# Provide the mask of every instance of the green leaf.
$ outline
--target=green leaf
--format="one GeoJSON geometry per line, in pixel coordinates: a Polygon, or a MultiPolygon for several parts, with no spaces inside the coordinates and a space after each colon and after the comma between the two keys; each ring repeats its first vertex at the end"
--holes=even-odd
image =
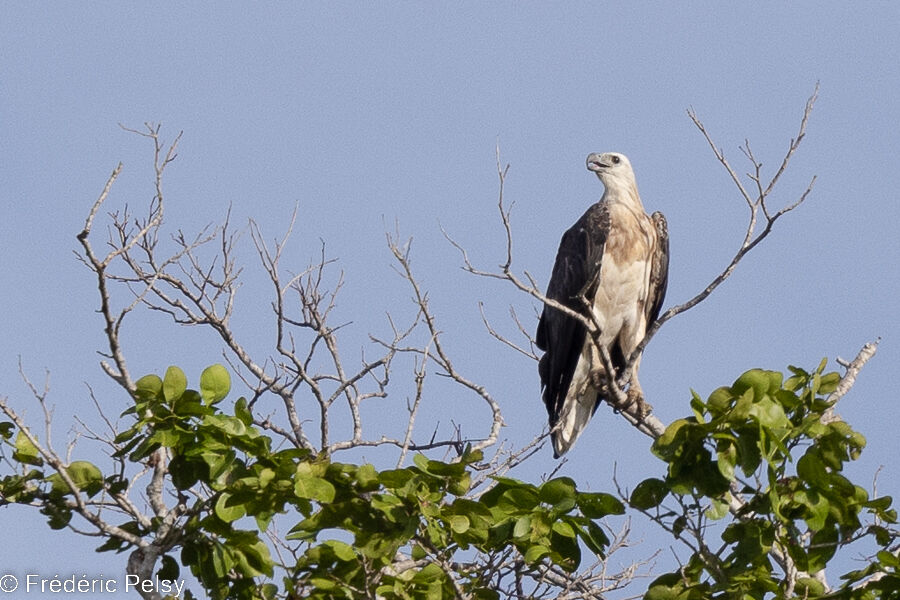
{"type": "Polygon", "coordinates": [[[795,495],[795,499],[805,505],[808,511],[805,520],[811,531],[818,531],[824,528],[831,511],[831,505],[823,495],[812,490],[808,492],[798,491],[795,495]]]}
{"type": "Polygon", "coordinates": [[[572,526],[565,521],[555,521],[552,526],[552,531],[564,537],[569,538],[576,538],[576,533],[572,526]]]}
{"type": "Polygon", "coordinates": [[[762,459],[759,444],[759,431],[758,427],[746,427],[739,431],[737,440],[738,460],[744,474],[749,476],[753,474],[761,464],[762,459]]]}
{"type": "Polygon", "coordinates": [[[215,514],[223,521],[229,523],[243,516],[246,512],[244,504],[235,502],[228,503],[234,498],[229,492],[222,492],[217,501],[215,507],[215,514]]]}
{"type": "Polygon", "coordinates": [[[772,430],[779,430],[791,427],[791,424],[787,418],[781,405],[775,402],[768,397],[764,397],[753,405],[750,410],[750,415],[756,417],[762,426],[766,427],[772,430]]]}
{"type": "Polygon", "coordinates": [[[735,477],[735,465],[737,458],[737,448],[732,443],[722,443],[717,453],[717,466],[719,471],[724,477],[730,481],[734,481],[735,477]]]}
{"type": "Polygon", "coordinates": [[[729,387],[720,387],[713,391],[707,399],[707,405],[711,414],[715,417],[722,415],[730,409],[734,396],[729,387]]]}
{"type": "Polygon", "coordinates": [[[121,444],[129,441],[133,439],[141,430],[144,423],[140,421],[134,425],[130,428],[124,431],[119,433],[114,439],[114,444],[121,444]]]}
{"type": "Polygon", "coordinates": [[[274,480],[277,475],[275,471],[269,468],[263,468],[259,473],[258,479],[260,489],[264,489],[274,480]]]}
{"type": "Polygon", "coordinates": [[[163,399],[163,382],[161,378],[153,373],[140,378],[135,383],[136,393],[139,398],[144,401],[159,400],[163,399]]]}
{"type": "Polygon", "coordinates": [[[730,544],[735,544],[734,553],[737,560],[750,562],[757,560],[770,549],[774,538],[774,528],[772,524],[764,521],[736,521],[727,526],[721,535],[723,541],[730,544]]]}
{"type": "Polygon", "coordinates": [[[330,503],[334,501],[336,491],[333,485],[328,481],[320,477],[313,475],[309,463],[298,463],[295,478],[294,493],[298,497],[317,501],[321,503],[330,503]]]}
{"type": "Polygon", "coordinates": [[[566,477],[560,477],[545,482],[539,487],[538,492],[540,501],[550,505],[562,511],[567,511],[575,506],[576,487],[573,479],[566,477]]]}
{"type": "Polygon", "coordinates": [[[732,386],[733,395],[739,396],[743,394],[749,389],[753,389],[753,398],[758,401],[768,392],[770,383],[769,372],[761,369],[752,369],[739,376],[732,386]]]}
{"type": "Polygon", "coordinates": [[[783,384],[783,374],[778,371],[766,371],[767,376],[769,385],[767,391],[770,395],[781,389],[783,384]]]}
{"type": "Polygon", "coordinates": [[[522,485],[524,486],[509,489],[503,492],[498,501],[497,506],[504,511],[513,513],[522,510],[533,510],[539,503],[539,496],[530,486],[522,485]]]}
{"type": "Polygon", "coordinates": [[[625,508],[622,502],[613,495],[605,493],[579,493],[576,498],[578,506],[584,516],[590,519],[598,519],[610,515],[619,515],[624,514],[625,508]]]}
{"type": "Polygon", "coordinates": [[[530,533],[532,521],[530,515],[524,515],[517,520],[513,529],[513,537],[516,539],[522,538],[530,533]]]}
{"type": "Polygon", "coordinates": [[[364,492],[376,490],[379,486],[378,473],[373,465],[368,463],[360,466],[356,473],[356,477],[360,490],[364,492]]]}
{"type": "Polygon", "coordinates": [[[469,530],[470,524],[469,518],[463,515],[454,515],[450,517],[450,527],[455,533],[462,534],[469,530]]]}
{"type": "Polygon", "coordinates": [[[12,433],[15,429],[15,424],[11,422],[0,422],[0,435],[4,440],[8,440],[12,437],[12,433]]]}
{"type": "Polygon", "coordinates": [[[705,423],[705,413],[707,409],[706,405],[695,390],[691,389],[691,398],[690,405],[695,418],[698,423],[705,423]]]}
{"type": "Polygon", "coordinates": [[[669,585],[652,585],[644,596],[644,600],[677,600],[679,596],[678,592],[669,585]]]}
{"type": "Polygon", "coordinates": [[[413,544],[411,551],[411,558],[416,561],[422,560],[427,557],[427,552],[422,546],[418,544],[413,544]]]}
{"type": "Polygon", "coordinates": [[[882,497],[875,498],[865,503],[865,507],[872,509],[877,512],[886,510],[891,507],[892,501],[892,496],[880,496],[882,497]]]}
{"type": "Polygon", "coordinates": [[[711,520],[718,520],[723,518],[728,515],[730,506],[729,502],[724,499],[713,499],[709,508],[707,509],[706,514],[711,520]]]}
{"type": "Polygon", "coordinates": [[[208,476],[210,472],[207,464],[185,459],[184,455],[177,455],[169,462],[168,469],[171,476],[173,485],[179,490],[187,490],[199,480],[208,476]]]}
{"type": "Polygon", "coordinates": [[[214,404],[224,399],[229,393],[231,386],[230,376],[228,370],[220,364],[215,364],[206,368],[202,373],[200,379],[200,393],[204,400],[208,404],[214,404]]]}
{"type": "Polygon", "coordinates": [[[670,424],[659,438],[653,443],[652,450],[657,456],[668,462],[674,459],[687,437],[688,429],[695,425],[686,419],[678,419],[670,424]]]}
{"type": "Polygon", "coordinates": [[[546,546],[541,544],[537,544],[527,548],[524,555],[524,559],[527,564],[533,564],[549,554],[551,550],[546,546]]]}
{"type": "Polygon", "coordinates": [[[163,555],[161,558],[161,567],[157,572],[157,578],[173,581],[178,579],[180,573],[180,569],[177,561],[171,555],[163,555]]]}
{"type": "Polygon", "coordinates": [[[797,463],[797,475],[806,482],[812,485],[822,487],[828,485],[828,474],[816,447],[810,447],[803,456],[801,456],[797,463]]]}
{"type": "Polygon", "coordinates": [[[816,572],[825,569],[828,562],[834,555],[837,549],[838,539],[838,530],[834,527],[830,527],[821,529],[813,534],[810,540],[810,548],[808,554],[808,565],[807,570],[810,572],[816,572]]]}
{"type": "Polygon", "coordinates": [[[879,561],[884,565],[891,567],[895,569],[900,568],[900,559],[893,553],[885,550],[881,550],[877,552],[877,557],[879,561]]]}
{"type": "Polygon", "coordinates": [[[43,466],[43,461],[36,446],[31,442],[23,431],[20,429],[16,436],[15,445],[16,450],[13,454],[13,459],[21,463],[36,466],[43,466]]]}
{"type": "Polygon", "coordinates": [[[236,401],[234,409],[235,417],[237,418],[247,426],[251,426],[253,421],[252,415],[248,408],[248,403],[246,397],[241,397],[236,401]]]}
{"type": "Polygon", "coordinates": [[[448,491],[455,496],[464,496],[468,491],[471,485],[471,476],[469,472],[463,472],[460,476],[450,480],[448,487],[448,491]]]}
{"type": "Polygon", "coordinates": [[[160,428],[155,431],[147,439],[148,443],[158,444],[162,446],[173,448],[181,446],[184,444],[189,444],[194,441],[194,434],[178,429],[168,428],[160,428]]]}
{"type": "Polygon", "coordinates": [[[561,567],[567,572],[572,573],[581,562],[581,549],[576,539],[555,534],[551,537],[551,551],[549,557],[553,562],[561,567]]]}
{"type": "Polygon", "coordinates": [[[835,391],[842,377],[836,372],[831,372],[821,376],[819,384],[819,394],[826,396],[835,391]]]}
{"type": "Polygon", "coordinates": [[[416,453],[413,457],[413,463],[420,468],[423,472],[428,472],[428,465],[429,459],[425,455],[420,453],[416,453]]]}
{"type": "Polygon", "coordinates": [[[753,405],[754,399],[754,390],[749,388],[741,394],[736,394],[737,400],[729,416],[729,421],[733,423],[740,423],[746,420],[750,414],[750,410],[753,405]]]}
{"type": "Polygon", "coordinates": [[[403,505],[403,501],[392,494],[377,494],[372,496],[370,502],[370,506],[375,510],[384,513],[388,520],[395,522],[404,516],[403,505]]]}
{"type": "Polygon", "coordinates": [[[238,437],[246,435],[247,431],[247,427],[239,418],[221,414],[212,414],[204,417],[203,424],[209,426],[215,427],[228,435],[238,437]]]}
{"type": "Polygon", "coordinates": [[[649,478],[639,483],[635,488],[631,495],[629,502],[633,507],[642,510],[647,510],[655,507],[662,503],[669,491],[667,484],[662,480],[655,478],[649,478]]]}
{"type": "Polygon", "coordinates": [[[687,520],[685,516],[681,515],[675,519],[672,523],[672,534],[676,539],[680,537],[682,533],[687,526],[687,520]]]}
{"type": "Polygon", "coordinates": [[[172,412],[183,419],[190,417],[195,417],[204,416],[210,413],[210,409],[203,405],[200,394],[193,390],[186,390],[183,394],[172,403],[172,412]]]}
{"type": "Polygon", "coordinates": [[[579,535],[589,549],[596,554],[604,557],[606,548],[611,543],[605,532],[596,524],[592,521],[589,521],[584,529],[578,531],[579,535]]]}
{"type": "Polygon", "coordinates": [[[409,469],[392,469],[383,471],[378,476],[379,482],[385,487],[389,489],[397,489],[407,484],[415,475],[409,469]]]}
{"type": "Polygon", "coordinates": [[[336,540],[328,540],[322,543],[331,549],[336,557],[341,561],[348,562],[356,560],[356,553],[352,547],[344,542],[336,540]]]}
{"type": "Polygon", "coordinates": [[[162,384],[163,395],[166,401],[170,403],[181,397],[187,387],[187,379],[183,371],[178,366],[169,366],[166,372],[162,384]]]}
{"type": "Polygon", "coordinates": [[[246,542],[240,545],[241,557],[241,571],[243,575],[251,577],[256,577],[261,575],[272,576],[274,572],[273,568],[274,564],[271,558],[267,544],[253,534],[253,542],[246,542]]]}
{"type": "Polygon", "coordinates": [[[121,552],[124,547],[125,547],[126,543],[118,538],[112,537],[101,544],[94,549],[94,552],[109,552],[114,550],[117,552],[121,552]]]}
{"type": "MultiPolygon", "coordinates": [[[[434,563],[429,563],[422,568],[413,578],[414,581],[421,583],[435,582],[443,578],[444,573],[440,566],[434,563]]],[[[440,594],[436,597],[440,599],[440,594]]]]}
{"type": "Polygon", "coordinates": [[[99,468],[87,461],[73,461],[66,469],[70,478],[77,487],[91,496],[99,492],[103,486],[103,476],[99,468]]]}
{"type": "Polygon", "coordinates": [[[891,531],[884,527],[876,525],[870,525],[867,529],[867,533],[872,534],[874,537],[877,544],[883,547],[887,546],[891,543],[892,537],[891,531]]]}
{"type": "Polygon", "coordinates": [[[823,595],[826,590],[823,584],[816,579],[808,577],[802,577],[797,579],[795,590],[795,594],[800,598],[815,598],[823,595]]]}
{"type": "MultiPolygon", "coordinates": [[[[326,578],[313,576],[309,578],[310,583],[314,586],[314,589],[322,591],[329,592],[336,590],[339,585],[335,582],[326,578]]],[[[331,596],[329,593],[329,597],[331,596]]]]}
{"type": "Polygon", "coordinates": [[[52,504],[45,504],[40,512],[48,517],[48,524],[51,529],[58,530],[67,526],[71,520],[72,516],[72,511],[67,508],[52,504]]]}

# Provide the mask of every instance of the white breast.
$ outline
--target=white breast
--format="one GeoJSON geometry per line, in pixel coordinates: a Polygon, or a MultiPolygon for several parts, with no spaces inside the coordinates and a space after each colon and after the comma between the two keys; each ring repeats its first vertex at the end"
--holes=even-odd
{"type": "Polygon", "coordinates": [[[623,264],[619,264],[610,256],[604,258],[600,273],[600,281],[593,305],[594,314],[601,329],[600,344],[609,346],[627,324],[635,324],[642,315],[646,298],[651,262],[646,259],[623,264]]]}

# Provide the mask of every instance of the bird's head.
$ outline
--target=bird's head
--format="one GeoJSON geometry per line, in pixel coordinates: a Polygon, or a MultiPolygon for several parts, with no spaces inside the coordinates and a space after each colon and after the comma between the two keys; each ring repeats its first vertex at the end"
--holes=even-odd
{"type": "Polygon", "coordinates": [[[627,157],[620,153],[608,152],[606,153],[592,153],[587,157],[586,164],[588,170],[595,172],[606,188],[628,189],[635,186],[635,179],[631,164],[627,157]]]}

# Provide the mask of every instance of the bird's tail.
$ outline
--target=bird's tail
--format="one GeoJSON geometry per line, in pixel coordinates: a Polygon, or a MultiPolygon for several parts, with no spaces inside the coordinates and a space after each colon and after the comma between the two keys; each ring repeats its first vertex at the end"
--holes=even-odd
{"type": "Polygon", "coordinates": [[[562,410],[556,423],[551,430],[551,440],[553,445],[555,458],[559,458],[573,446],[587,425],[597,408],[599,399],[597,391],[589,388],[585,393],[575,396],[571,395],[565,399],[562,410]]]}

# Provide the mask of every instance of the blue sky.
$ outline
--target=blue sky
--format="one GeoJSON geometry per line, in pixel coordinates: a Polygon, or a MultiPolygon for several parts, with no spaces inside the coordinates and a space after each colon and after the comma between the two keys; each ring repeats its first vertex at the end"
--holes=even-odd
{"type": "MultiPolygon", "coordinates": [[[[855,473],[866,482],[882,464],[878,491],[897,495],[895,378],[898,350],[898,141],[900,137],[900,7],[892,3],[755,3],[723,10],[720,3],[503,3],[489,4],[193,4],[189,6],[101,3],[36,8],[32,3],[6,3],[0,29],[0,191],[4,216],[0,230],[0,340],[0,395],[40,422],[17,372],[18,357],[35,380],[50,370],[58,447],[64,444],[70,415],[92,413],[85,382],[101,392],[101,403],[116,414],[125,406],[98,368],[103,333],[91,274],[72,256],[87,212],[117,162],[125,163],[109,207],[144,207],[152,194],[151,147],[119,127],[159,121],[168,140],[184,130],[179,155],[165,182],[168,224],[190,231],[221,220],[230,205],[235,224],[254,217],[269,238],[279,236],[296,205],[299,223],[289,251],[296,271],[313,259],[323,239],[348,279],[338,311],[362,346],[368,331],[385,332],[385,310],[406,310],[409,295],[391,269],[383,233],[394,228],[414,239],[413,260],[461,370],[489,387],[504,409],[506,438],[521,443],[540,431],[545,419],[535,366],[492,341],[481,325],[476,302],[483,300],[491,320],[510,331],[508,306],[530,319],[533,303],[503,285],[462,274],[458,256],[439,233],[442,225],[486,268],[503,260],[502,230],[496,216],[496,144],[510,167],[506,195],[514,203],[515,264],[546,283],[560,235],[603,191],[583,160],[592,151],[620,151],[630,156],[646,208],[667,214],[673,252],[667,306],[696,294],[727,263],[743,236],[747,209],[685,112],[692,106],[740,173],[747,169],[738,148],[747,138],[771,175],[797,130],[804,103],[819,81],[820,94],[805,141],[771,202],[791,203],[817,174],[814,192],[710,299],[664,326],[645,354],[641,380],[649,401],[665,422],[686,414],[691,388],[704,395],[752,367],[814,366],[823,356],[851,358],[864,343],[881,335],[882,347],[838,410],[870,440],[855,473]]],[[[610,489],[613,464],[628,486],[662,469],[648,454],[648,440],[602,408],[561,471],[591,489],[610,489]]],[[[0,546],[0,566],[19,573],[124,568],[124,557],[94,555],[94,541],[48,532],[41,519],[20,507],[0,509],[0,523],[27,536],[25,542],[0,546]]],[[[145,313],[125,333],[134,373],[160,372],[177,363],[193,376],[220,357],[220,345],[145,313]]],[[[268,339],[254,328],[269,304],[264,280],[248,268],[238,319],[249,342],[262,349],[268,339]]],[[[482,410],[470,397],[432,398],[428,416],[445,424],[482,410]]],[[[555,466],[549,448],[518,475],[535,479],[555,466]]]]}

